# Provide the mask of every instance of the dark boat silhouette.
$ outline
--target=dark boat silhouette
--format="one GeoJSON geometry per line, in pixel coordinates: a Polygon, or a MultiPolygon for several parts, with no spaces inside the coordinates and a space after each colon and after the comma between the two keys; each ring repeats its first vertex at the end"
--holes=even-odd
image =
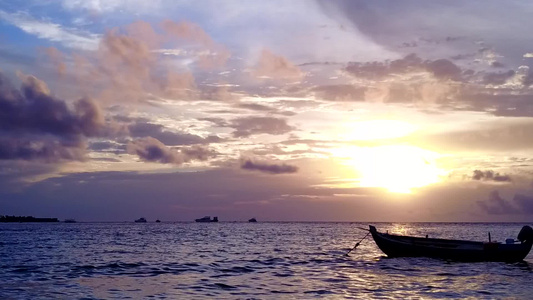
{"type": "Polygon", "coordinates": [[[252,218],[247,221],[253,223],[257,222],[256,218],[252,218]]]}
{"type": "Polygon", "coordinates": [[[483,242],[429,238],[396,235],[392,234],[378,232],[374,226],[370,225],[370,232],[378,247],[389,257],[427,257],[470,262],[479,261],[517,262],[523,260],[529,253],[533,244],[533,229],[529,226],[524,226],[519,233],[516,241],[513,239],[507,239],[505,243],[491,242],[489,233],[489,242],[483,242]]]}
{"type": "Polygon", "coordinates": [[[161,222],[158,218],[156,221],[156,223],[160,223],[161,222]]]}
{"type": "Polygon", "coordinates": [[[143,217],[140,218],[135,220],[136,223],[145,223],[148,221],[143,217]]]}
{"type": "Polygon", "coordinates": [[[205,223],[214,222],[218,222],[218,217],[213,217],[213,219],[210,218],[210,216],[205,216],[205,217],[197,219],[194,220],[197,222],[201,222],[205,223]]]}

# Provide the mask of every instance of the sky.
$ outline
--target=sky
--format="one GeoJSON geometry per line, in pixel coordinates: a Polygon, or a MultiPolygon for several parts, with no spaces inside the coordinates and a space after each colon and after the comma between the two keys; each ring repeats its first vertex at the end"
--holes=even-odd
{"type": "Polygon", "coordinates": [[[531,35],[533,4],[526,1],[326,0],[262,1],[88,0],[28,1],[0,1],[0,215],[31,215],[39,217],[75,218],[79,221],[132,221],[140,217],[170,221],[189,221],[208,215],[223,221],[245,221],[255,216],[259,221],[446,222],[527,222],[533,218],[533,70],[533,39],[531,35]]]}

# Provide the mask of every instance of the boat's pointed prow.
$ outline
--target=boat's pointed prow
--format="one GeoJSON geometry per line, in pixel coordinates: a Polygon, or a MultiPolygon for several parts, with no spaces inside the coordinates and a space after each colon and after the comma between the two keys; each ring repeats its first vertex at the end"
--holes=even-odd
{"type": "Polygon", "coordinates": [[[527,225],[525,226],[523,226],[517,237],[518,240],[522,243],[533,243],[533,228],[527,225]]]}

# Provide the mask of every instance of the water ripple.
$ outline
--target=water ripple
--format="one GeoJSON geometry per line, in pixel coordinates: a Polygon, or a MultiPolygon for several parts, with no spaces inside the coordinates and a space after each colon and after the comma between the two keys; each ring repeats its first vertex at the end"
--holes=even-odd
{"type": "MultiPolygon", "coordinates": [[[[137,298],[229,298],[233,299],[328,298],[422,298],[426,299],[449,298],[493,299],[498,298],[528,299],[532,292],[533,269],[531,254],[524,262],[512,264],[496,263],[465,263],[419,258],[388,258],[379,251],[371,240],[367,240],[349,255],[345,255],[364,234],[353,229],[364,224],[334,223],[258,223],[251,227],[246,223],[197,224],[193,223],[121,224],[76,223],[72,224],[0,224],[0,299],[42,299],[73,298],[78,299],[137,298]]],[[[379,229],[393,231],[401,225],[402,230],[414,235],[428,233],[436,237],[459,237],[478,240],[490,229],[493,236],[501,240],[516,234],[521,225],[513,224],[380,224],[379,229]]]]}

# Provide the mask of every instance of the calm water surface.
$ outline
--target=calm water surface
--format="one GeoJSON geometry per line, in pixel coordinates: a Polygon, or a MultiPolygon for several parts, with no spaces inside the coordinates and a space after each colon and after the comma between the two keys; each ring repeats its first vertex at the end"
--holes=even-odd
{"type": "MultiPolygon", "coordinates": [[[[151,299],[185,299],[194,298],[239,299],[386,298],[414,298],[533,299],[533,253],[520,263],[463,263],[421,258],[386,258],[370,237],[348,256],[344,255],[366,233],[356,228],[367,224],[345,223],[204,223],[100,223],[48,224],[40,223],[0,224],[0,299],[151,299]]],[[[501,241],[516,236],[523,224],[488,224],[384,223],[377,224],[378,230],[411,235],[479,240],[486,240],[489,230],[493,239],[501,241]]]]}

